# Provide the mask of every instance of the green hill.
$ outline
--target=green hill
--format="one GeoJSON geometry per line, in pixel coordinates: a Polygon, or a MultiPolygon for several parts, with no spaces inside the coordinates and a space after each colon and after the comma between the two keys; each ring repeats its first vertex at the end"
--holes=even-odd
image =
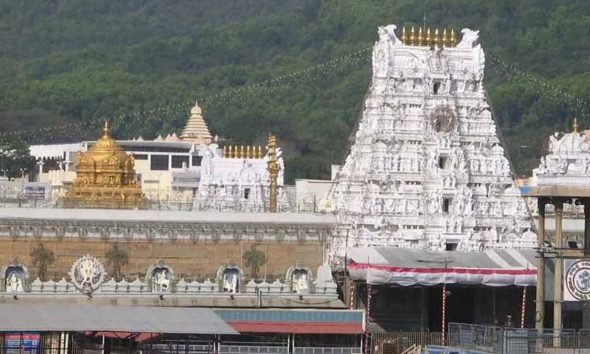
{"type": "Polygon", "coordinates": [[[517,173],[528,173],[541,153],[544,139],[554,129],[568,129],[570,118],[577,115],[583,126],[589,126],[587,97],[590,90],[590,2],[569,0],[436,0],[419,2],[411,0],[132,0],[120,2],[101,0],[42,0],[20,1],[0,0],[0,127],[31,143],[71,141],[95,137],[102,117],[111,116],[118,138],[142,135],[148,137],[181,129],[195,99],[199,100],[212,131],[233,144],[262,143],[269,131],[277,134],[287,156],[288,178],[328,177],[330,164],[342,162],[370,79],[370,48],[376,39],[377,26],[392,23],[403,25],[420,25],[425,14],[429,26],[478,29],[487,55],[487,89],[517,173]]]}

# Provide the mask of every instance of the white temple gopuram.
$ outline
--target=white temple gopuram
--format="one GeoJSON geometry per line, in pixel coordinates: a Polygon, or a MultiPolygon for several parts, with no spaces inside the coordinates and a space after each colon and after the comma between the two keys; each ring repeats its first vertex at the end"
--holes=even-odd
{"type": "Polygon", "coordinates": [[[478,32],[463,28],[461,41],[457,43],[454,31],[403,30],[400,39],[395,35],[396,25],[379,28],[379,39],[373,48],[373,76],[355,137],[346,160],[339,173],[332,191],[332,197],[342,229],[332,248],[332,256],[342,257],[347,247],[392,246],[433,250],[452,250],[469,251],[493,248],[523,248],[536,246],[536,236],[532,231],[532,221],[524,201],[511,176],[511,169],[500,141],[483,85],[485,57],[478,39],[478,32]]]}

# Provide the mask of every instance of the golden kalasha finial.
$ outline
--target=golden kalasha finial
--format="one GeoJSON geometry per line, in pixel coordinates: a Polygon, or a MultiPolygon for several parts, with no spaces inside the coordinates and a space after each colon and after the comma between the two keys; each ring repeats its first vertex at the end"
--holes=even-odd
{"type": "Polygon", "coordinates": [[[406,29],[405,25],[402,29],[402,33],[401,38],[402,43],[407,45],[408,37],[407,39],[406,29]]]}
{"type": "Polygon", "coordinates": [[[236,148],[235,146],[231,146],[230,144],[230,158],[235,158],[236,148]]]}
{"type": "Polygon", "coordinates": [[[572,131],[573,133],[577,133],[579,132],[578,130],[579,128],[577,118],[574,118],[573,120],[572,127],[572,131]]]}
{"type": "Polygon", "coordinates": [[[451,30],[449,41],[450,47],[455,47],[457,43],[457,41],[455,33],[453,27],[451,30]]]}
{"type": "Polygon", "coordinates": [[[409,44],[410,45],[415,45],[416,43],[416,39],[415,30],[414,26],[412,26],[410,31],[409,44]]]}
{"type": "Polygon", "coordinates": [[[442,47],[444,48],[448,47],[449,42],[448,40],[447,29],[445,28],[442,33],[442,47]]]}
{"type": "Polygon", "coordinates": [[[226,158],[225,157],[227,156],[226,150],[226,146],[223,146],[222,153],[222,157],[226,158]]]}
{"type": "Polygon", "coordinates": [[[245,149],[244,145],[241,145],[240,150],[240,158],[244,158],[246,157],[245,154],[245,149]]]}
{"type": "Polygon", "coordinates": [[[107,119],[105,119],[103,131],[103,135],[105,136],[109,136],[110,131],[109,122],[107,119]]]}
{"type": "Polygon", "coordinates": [[[250,151],[250,147],[248,144],[246,147],[246,156],[244,156],[248,159],[252,158],[251,157],[250,151]]]}
{"type": "Polygon", "coordinates": [[[426,31],[426,35],[425,44],[426,46],[430,46],[432,42],[431,31],[431,30],[429,27],[426,31]]]}
{"type": "Polygon", "coordinates": [[[433,46],[434,48],[438,48],[440,45],[439,28],[435,29],[433,41],[433,46]]]}
{"type": "Polygon", "coordinates": [[[424,42],[425,40],[423,32],[422,27],[419,27],[418,31],[417,42],[416,44],[419,46],[425,45],[424,44],[424,42]]]}
{"type": "Polygon", "coordinates": [[[262,153],[262,146],[259,145],[258,148],[258,152],[257,157],[258,159],[262,159],[263,158],[262,153]]]}

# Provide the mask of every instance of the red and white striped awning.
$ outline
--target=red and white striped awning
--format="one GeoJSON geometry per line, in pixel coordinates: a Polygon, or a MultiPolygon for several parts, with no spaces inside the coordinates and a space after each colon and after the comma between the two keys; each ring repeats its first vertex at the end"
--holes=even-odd
{"type": "Polygon", "coordinates": [[[441,284],[481,285],[494,287],[503,286],[536,286],[536,272],[535,259],[537,252],[533,249],[507,250],[492,250],[481,252],[429,251],[391,247],[368,247],[366,248],[351,248],[347,249],[348,269],[350,275],[353,280],[361,280],[374,285],[392,285],[411,286],[416,285],[431,286],[441,284]]]}

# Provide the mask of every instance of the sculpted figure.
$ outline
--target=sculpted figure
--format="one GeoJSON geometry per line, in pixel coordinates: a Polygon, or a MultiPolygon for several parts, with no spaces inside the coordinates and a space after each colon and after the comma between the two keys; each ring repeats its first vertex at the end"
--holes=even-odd
{"type": "Polygon", "coordinates": [[[473,48],[479,37],[479,29],[478,31],[474,31],[468,28],[465,28],[460,31],[463,35],[461,41],[457,44],[456,48],[466,48],[468,49],[473,48]]]}
{"type": "Polygon", "coordinates": [[[9,292],[20,292],[24,291],[22,281],[15,273],[11,273],[11,274],[6,283],[6,291],[9,292]]]}

